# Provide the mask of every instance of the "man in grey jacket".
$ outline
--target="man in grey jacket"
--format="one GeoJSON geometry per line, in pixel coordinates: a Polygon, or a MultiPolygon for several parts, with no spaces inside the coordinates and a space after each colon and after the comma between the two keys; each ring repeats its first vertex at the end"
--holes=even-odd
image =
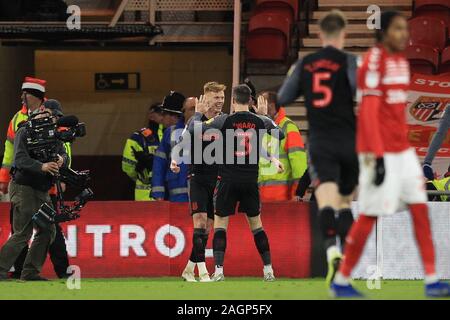
{"type": "Polygon", "coordinates": [[[434,180],[434,172],[432,167],[432,163],[445,138],[450,127],[450,106],[447,106],[446,110],[439,124],[437,131],[432,140],[425,158],[424,161],[423,169],[425,177],[429,180],[434,180]]]}
{"type": "MultiPolygon", "coordinates": [[[[13,208],[13,225],[14,233],[11,237],[0,250],[0,280],[8,280],[7,273],[31,238],[33,233],[33,228],[37,230],[31,246],[25,259],[23,270],[21,276],[21,280],[32,281],[41,281],[46,279],[41,277],[40,273],[48,252],[49,247],[55,236],[55,226],[53,225],[46,229],[40,228],[33,222],[32,217],[38,211],[42,204],[46,203],[51,206],[51,202],[48,192],[53,184],[53,176],[57,174],[62,166],[67,166],[68,160],[66,152],[62,143],[58,143],[58,159],[55,161],[43,163],[33,158],[30,154],[27,144],[27,131],[23,125],[17,132],[14,145],[14,169],[13,179],[10,184],[10,195],[13,208]]],[[[44,110],[48,112],[47,116],[52,113],[49,109],[44,110]]],[[[44,116],[45,114],[36,116],[44,116]]]]}

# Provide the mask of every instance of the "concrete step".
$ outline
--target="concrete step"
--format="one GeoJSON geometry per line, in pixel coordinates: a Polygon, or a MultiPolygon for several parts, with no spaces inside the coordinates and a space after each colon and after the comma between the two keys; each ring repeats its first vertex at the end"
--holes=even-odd
{"type": "Polygon", "coordinates": [[[253,75],[249,74],[248,77],[251,80],[255,87],[258,92],[264,91],[265,90],[274,91],[278,91],[278,90],[281,86],[286,76],[286,74],[280,75],[253,75]]]}
{"type": "Polygon", "coordinates": [[[300,120],[306,120],[306,108],[304,105],[300,104],[295,104],[285,108],[286,110],[287,115],[290,117],[301,118],[300,120]]]}
{"type": "MultiPolygon", "coordinates": [[[[347,19],[352,20],[361,20],[366,21],[369,16],[371,16],[365,11],[367,10],[358,10],[356,11],[346,11],[344,12],[347,19]]],[[[328,12],[329,11],[315,11],[313,14],[313,20],[318,20],[323,18],[328,12]]],[[[408,18],[410,18],[412,14],[410,10],[408,11],[401,11],[404,16],[408,18]]]]}
{"type": "Polygon", "coordinates": [[[344,0],[346,1],[338,0],[319,0],[318,8],[333,8],[356,7],[364,7],[366,8],[374,3],[380,7],[412,7],[412,0],[378,0],[375,2],[372,0],[344,0]]]}
{"type": "Polygon", "coordinates": [[[283,63],[265,62],[254,62],[248,61],[246,67],[246,74],[253,75],[284,75],[288,72],[290,65],[288,64],[283,63]]]}
{"type": "MultiPolygon", "coordinates": [[[[346,39],[346,48],[353,47],[367,48],[373,46],[375,43],[375,39],[373,35],[371,35],[367,37],[355,38],[350,38],[346,39]]],[[[321,42],[319,38],[305,38],[304,40],[303,38],[303,43],[304,47],[313,47],[317,48],[321,47],[321,42]]]]}
{"type": "MultiPolygon", "coordinates": [[[[366,23],[364,22],[365,23],[349,24],[348,25],[346,29],[348,35],[349,34],[363,34],[367,35],[368,34],[372,35],[374,31],[369,29],[368,28],[366,23]]],[[[317,23],[313,23],[309,25],[309,30],[310,34],[318,34],[320,29],[319,25],[317,23]]]]}

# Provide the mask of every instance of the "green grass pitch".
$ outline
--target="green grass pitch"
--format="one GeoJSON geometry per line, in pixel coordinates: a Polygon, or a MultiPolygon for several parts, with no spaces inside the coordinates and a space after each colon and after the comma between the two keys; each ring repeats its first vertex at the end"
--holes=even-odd
{"type": "MultiPolygon", "coordinates": [[[[266,283],[258,278],[227,278],[225,282],[215,283],[187,283],[177,278],[137,278],[133,279],[82,279],[80,290],[69,290],[65,281],[57,280],[46,282],[22,282],[16,281],[0,282],[0,299],[41,299],[45,300],[52,299],[109,299],[188,300],[212,299],[216,300],[238,300],[291,299],[295,300],[310,299],[315,300],[330,299],[323,279],[280,279],[272,283],[266,283]]],[[[424,299],[423,281],[382,281],[380,290],[368,290],[365,281],[356,281],[355,285],[370,299],[424,299]]]]}

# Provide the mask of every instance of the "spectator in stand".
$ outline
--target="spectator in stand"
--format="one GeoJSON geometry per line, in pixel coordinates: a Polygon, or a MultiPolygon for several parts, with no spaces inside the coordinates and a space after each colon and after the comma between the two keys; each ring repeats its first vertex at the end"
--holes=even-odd
{"type": "Polygon", "coordinates": [[[169,95],[165,97],[162,107],[163,111],[166,115],[166,117],[178,119],[177,123],[166,129],[161,143],[156,151],[153,163],[152,190],[152,197],[156,200],[168,200],[172,202],[188,202],[188,189],[187,185],[188,165],[184,164],[180,164],[180,169],[179,173],[175,173],[170,170],[171,156],[172,149],[178,142],[186,123],[195,114],[195,98],[190,98],[186,99],[182,94],[172,91],[169,95]]]}
{"type": "MultiPolygon", "coordinates": [[[[450,190],[450,167],[449,165],[447,172],[442,179],[434,179],[427,182],[427,190],[434,191],[444,191],[449,192],[450,190]]],[[[431,201],[438,201],[445,202],[450,201],[450,196],[448,195],[429,195],[428,200],[431,201]]]]}
{"type": "MultiPolygon", "coordinates": [[[[299,179],[304,175],[307,168],[307,158],[303,140],[297,125],[290,119],[286,115],[285,109],[277,104],[277,93],[268,91],[261,94],[268,102],[268,115],[282,130],[284,137],[279,144],[279,158],[284,167],[284,171],[278,174],[275,169],[273,174],[264,173],[265,169],[272,165],[265,159],[261,159],[260,164],[259,184],[262,201],[289,201],[294,200],[299,179]]],[[[266,135],[264,143],[267,144],[266,148],[270,151],[270,141],[271,137],[266,135]]]]}

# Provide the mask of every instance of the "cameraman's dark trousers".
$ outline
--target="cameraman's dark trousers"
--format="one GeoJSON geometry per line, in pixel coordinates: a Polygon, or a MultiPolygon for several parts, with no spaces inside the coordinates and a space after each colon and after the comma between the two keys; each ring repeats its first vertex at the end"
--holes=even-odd
{"type": "Polygon", "coordinates": [[[22,251],[27,245],[33,234],[33,226],[37,230],[30,248],[26,256],[21,277],[21,279],[28,280],[38,277],[41,271],[47,255],[49,248],[55,237],[55,225],[50,225],[48,229],[41,229],[33,225],[32,218],[34,214],[38,211],[42,204],[47,203],[51,205],[50,197],[47,192],[36,190],[29,186],[21,185],[12,181],[10,185],[10,190],[11,202],[13,206],[13,225],[14,233],[11,237],[0,250],[0,277],[5,278],[8,272],[22,251]]]}
{"type": "MultiPolygon", "coordinates": [[[[63,231],[59,224],[55,224],[55,232],[56,230],[55,238],[49,249],[49,253],[50,259],[53,265],[54,270],[58,278],[67,278],[69,275],[67,271],[69,264],[67,249],[64,236],[63,231]]],[[[28,250],[28,244],[22,251],[18,257],[14,264],[14,271],[12,277],[17,279],[20,278],[23,268],[24,263],[28,250]]],[[[10,221],[12,230],[12,234],[14,234],[13,221],[13,205],[11,205],[10,217],[10,221]]],[[[51,199],[54,209],[56,206],[56,197],[50,195],[51,199]]]]}

